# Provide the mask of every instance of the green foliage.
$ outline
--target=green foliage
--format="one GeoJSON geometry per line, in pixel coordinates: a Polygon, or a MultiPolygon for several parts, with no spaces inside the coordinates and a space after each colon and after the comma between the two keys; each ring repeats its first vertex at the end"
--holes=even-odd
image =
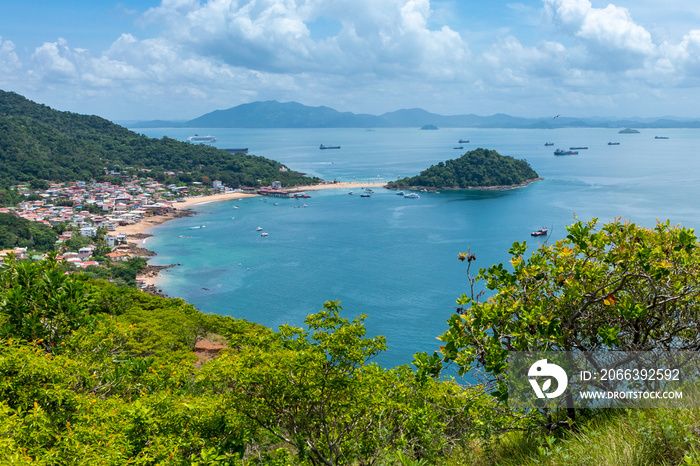
{"type": "Polygon", "coordinates": [[[261,326],[228,317],[204,315],[182,300],[161,298],[101,281],[92,281],[79,274],[64,275],[53,258],[39,263],[8,261],[0,272],[0,325],[4,331],[0,339],[0,463],[79,464],[354,464],[397,459],[407,465],[432,463],[479,429],[471,419],[489,403],[480,390],[466,392],[454,383],[417,380],[408,366],[387,370],[367,362],[386,346],[382,337],[367,337],[362,317],[350,321],[340,316],[339,303],[327,303],[322,311],[307,318],[308,331],[284,325],[277,334],[261,326]],[[197,369],[193,350],[196,340],[214,332],[228,339],[229,351],[197,369]]]}
{"type": "Polygon", "coordinates": [[[19,248],[27,248],[32,251],[45,252],[52,250],[56,241],[58,234],[52,228],[40,223],[16,217],[12,214],[0,213],[0,249],[19,248]]]}
{"type": "Polygon", "coordinates": [[[411,178],[407,177],[393,182],[389,182],[387,186],[400,188],[405,187],[458,188],[501,186],[515,186],[539,177],[526,161],[515,159],[509,156],[502,156],[494,150],[480,148],[468,152],[458,159],[441,162],[423,171],[417,176],[411,178]]]}
{"type": "Polygon", "coordinates": [[[700,274],[700,253],[693,230],[660,222],[653,230],[617,219],[598,228],[597,221],[577,222],[567,228],[568,237],[551,245],[544,245],[525,258],[526,244],[515,243],[510,251],[512,272],[500,264],[480,270],[477,280],[485,281],[487,288],[496,294],[483,303],[473,297],[462,296],[458,312],[449,319],[449,328],[440,338],[443,343],[440,355],[420,355],[416,360],[423,374],[436,374],[444,364],[455,362],[463,373],[476,366],[484,369],[498,384],[497,396],[505,396],[504,376],[507,371],[506,359],[509,351],[648,351],[656,349],[697,351],[700,347],[700,290],[697,278],[700,274]]]}
{"type": "MultiPolygon", "coordinates": [[[[244,185],[259,186],[258,179],[265,185],[279,179],[284,185],[310,184],[319,180],[302,176],[294,171],[279,172],[283,164],[261,157],[242,154],[231,155],[226,151],[203,145],[194,145],[169,138],[153,139],[139,135],[99,117],[52,110],[48,107],[34,103],[15,93],[0,91],[0,179],[4,184],[30,181],[36,186],[45,185],[46,181],[110,180],[120,182],[120,176],[106,173],[105,169],[119,174],[128,167],[136,169],[149,169],[164,177],[163,171],[181,172],[182,180],[199,181],[217,179],[232,187],[244,185]]],[[[0,202],[4,198],[0,191],[0,202]]]]}
{"type": "Polygon", "coordinates": [[[260,432],[255,436],[259,441],[282,442],[293,447],[299,461],[307,460],[315,464],[350,464],[382,456],[385,451],[403,452],[413,458],[434,459],[464,437],[470,435],[473,425],[469,416],[463,413],[479,396],[468,396],[456,385],[431,381],[421,384],[406,366],[388,370],[367,362],[386,347],[383,337],[368,338],[363,323],[364,315],[351,321],[339,315],[341,308],[338,302],[326,302],[322,311],[307,318],[308,330],[282,325],[279,333],[265,337],[256,345],[245,347],[221,357],[204,367],[201,376],[213,389],[225,390],[223,394],[260,432]]]}
{"type": "Polygon", "coordinates": [[[65,275],[55,258],[55,254],[50,254],[46,260],[36,263],[16,261],[12,258],[7,258],[0,270],[0,338],[14,338],[29,341],[35,341],[48,351],[54,351],[64,338],[78,328],[88,325],[92,320],[89,315],[89,298],[83,277],[76,275],[65,275]]]}

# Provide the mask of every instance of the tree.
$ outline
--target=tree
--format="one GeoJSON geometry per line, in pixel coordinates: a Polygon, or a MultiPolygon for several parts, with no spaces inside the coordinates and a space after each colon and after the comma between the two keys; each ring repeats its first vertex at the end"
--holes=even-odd
{"type": "Polygon", "coordinates": [[[46,260],[38,262],[20,262],[11,257],[5,259],[4,267],[0,268],[0,338],[15,338],[28,341],[35,341],[48,351],[52,351],[61,343],[62,339],[75,330],[91,322],[89,293],[82,275],[66,275],[56,260],[56,254],[51,252],[46,260]]]}
{"type": "MultiPolygon", "coordinates": [[[[544,245],[525,258],[526,243],[514,243],[510,250],[512,271],[499,264],[480,270],[476,280],[486,282],[486,287],[495,293],[486,301],[480,302],[473,292],[458,299],[458,312],[449,319],[449,328],[441,337],[441,353],[416,355],[416,362],[422,374],[438,374],[445,364],[456,363],[463,374],[474,366],[484,369],[499,387],[494,394],[505,399],[504,376],[507,372],[507,356],[510,351],[566,351],[581,352],[602,351],[699,350],[700,344],[700,254],[694,230],[672,225],[668,221],[650,229],[617,219],[599,228],[595,219],[586,223],[577,222],[567,228],[568,236],[552,245],[544,245]]],[[[459,259],[472,261],[473,257],[461,254],[459,259]]]]}
{"type": "Polygon", "coordinates": [[[454,384],[429,381],[423,385],[417,382],[408,366],[387,370],[367,362],[386,347],[384,337],[367,338],[362,316],[351,321],[338,315],[341,308],[338,302],[326,302],[322,311],[306,318],[307,330],[282,325],[279,333],[263,337],[259,343],[220,357],[205,366],[200,378],[216,390],[224,388],[230,403],[249,419],[258,444],[266,436],[274,443],[283,442],[294,448],[300,460],[323,465],[351,464],[372,458],[379,458],[385,452],[402,450],[416,458],[429,458],[472,433],[471,417],[462,413],[482,392],[466,394],[454,384]]]}

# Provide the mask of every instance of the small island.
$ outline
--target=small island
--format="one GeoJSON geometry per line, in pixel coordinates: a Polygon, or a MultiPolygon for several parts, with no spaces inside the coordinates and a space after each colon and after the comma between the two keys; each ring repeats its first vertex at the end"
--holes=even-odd
{"type": "Polygon", "coordinates": [[[525,160],[519,160],[509,156],[503,156],[493,150],[480,148],[468,152],[459,158],[438,163],[423,171],[417,176],[400,179],[387,184],[387,188],[404,189],[492,189],[509,189],[522,186],[541,179],[525,160]]]}
{"type": "Polygon", "coordinates": [[[424,125],[419,129],[424,130],[438,130],[438,127],[434,126],[436,125],[429,124],[425,124],[427,125],[424,125]]]}
{"type": "Polygon", "coordinates": [[[641,133],[638,130],[629,128],[626,128],[621,130],[617,133],[622,134],[632,134],[641,133]]]}

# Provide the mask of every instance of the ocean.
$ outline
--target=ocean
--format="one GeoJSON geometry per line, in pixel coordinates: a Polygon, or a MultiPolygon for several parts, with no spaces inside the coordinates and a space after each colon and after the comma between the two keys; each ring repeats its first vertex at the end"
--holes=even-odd
{"type": "Polygon", "coordinates": [[[151,137],[167,136],[183,141],[194,133],[215,135],[217,148],[249,147],[250,153],[278,160],[292,169],[333,181],[382,182],[413,175],[440,161],[455,158],[478,147],[496,150],[501,154],[526,159],[544,180],[509,191],[455,191],[421,194],[419,199],[406,199],[380,187],[368,199],[341,189],[310,191],[306,200],[252,198],[198,205],[198,216],[173,220],[155,228],[145,246],[159,254],[150,261],[154,265],[181,264],[165,271],[159,286],[167,295],[185,299],[202,311],[244,318],[274,328],[285,323],[303,327],[305,316],[318,311],[326,300],[339,300],[348,319],[363,313],[369,335],[385,335],[389,349],[374,360],[387,368],[411,362],[416,351],[435,351],[459,296],[469,292],[465,263],[457,260],[458,254],[469,250],[478,257],[472,268],[509,262],[508,250],[515,240],[535,248],[545,240],[529,234],[545,225],[552,231],[550,242],[566,236],[566,224],[598,217],[602,223],[620,217],[652,228],[658,219],[696,228],[700,223],[700,157],[700,129],[641,130],[640,134],[618,134],[618,130],[581,128],[541,130],[450,128],[431,131],[412,129],[132,129],[151,137]],[[572,156],[553,156],[555,148],[589,147],[572,156]],[[319,144],[342,146],[336,150],[319,150],[319,144]],[[259,226],[269,235],[262,238],[259,226]]]}

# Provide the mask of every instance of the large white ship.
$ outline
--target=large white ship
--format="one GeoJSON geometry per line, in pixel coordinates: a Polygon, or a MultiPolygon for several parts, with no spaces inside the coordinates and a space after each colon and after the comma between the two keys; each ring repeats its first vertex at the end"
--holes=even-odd
{"type": "Polygon", "coordinates": [[[188,143],[189,142],[196,143],[202,143],[206,142],[208,143],[215,142],[217,139],[213,136],[210,135],[202,136],[196,134],[193,136],[191,136],[187,138],[188,143]]]}

